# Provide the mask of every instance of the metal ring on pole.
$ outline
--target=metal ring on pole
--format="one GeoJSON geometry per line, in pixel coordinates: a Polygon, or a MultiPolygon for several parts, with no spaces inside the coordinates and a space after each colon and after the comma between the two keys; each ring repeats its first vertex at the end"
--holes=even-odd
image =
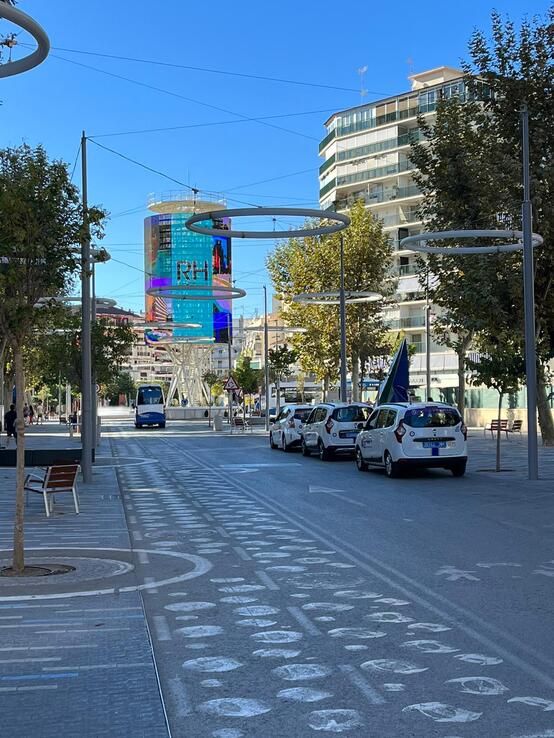
{"type": "MultiPolygon", "coordinates": [[[[292,327],[271,325],[267,327],[268,332],[285,333],[306,333],[308,329],[301,327],[292,327]]],[[[263,332],[265,329],[263,325],[261,326],[247,326],[243,328],[244,331],[259,332],[263,332]]]]}
{"type": "MultiPolygon", "coordinates": [[[[440,232],[426,232],[403,238],[400,242],[400,247],[407,247],[412,251],[424,253],[434,253],[444,255],[486,254],[515,252],[523,249],[523,232],[512,230],[453,230],[440,232]],[[471,238],[507,238],[520,239],[514,244],[502,244],[494,246],[448,247],[427,246],[425,242],[450,239],[468,239],[471,238]]],[[[532,245],[534,249],[543,243],[543,238],[538,234],[533,233],[532,238],[532,245]]]]}
{"type": "Polygon", "coordinates": [[[25,72],[41,64],[46,58],[50,49],[50,41],[45,31],[35,20],[25,13],[3,2],[0,2],[0,18],[3,18],[15,24],[32,35],[37,43],[38,47],[35,51],[23,58],[12,62],[8,62],[4,64],[0,64],[0,78],[4,78],[25,72]]]}
{"type": "Polygon", "coordinates": [[[155,330],[169,330],[173,329],[177,330],[186,329],[196,329],[203,326],[199,323],[187,322],[153,321],[144,323],[132,324],[134,328],[148,330],[150,329],[155,330]]]}
{"type": "MultiPolygon", "coordinates": [[[[46,297],[40,298],[35,305],[45,305],[49,303],[81,303],[82,299],[80,296],[53,296],[51,297],[46,297]]],[[[97,297],[95,300],[97,306],[110,307],[116,307],[117,301],[111,298],[101,298],[97,297]]]]}
{"type": "Polygon", "coordinates": [[[205,235],[246,239],[273,239],[281,237],[294,238],[309,236],[318,236],[338,232],[348,227],[351,223],[349,216],[331,211],[325,211],[314,209],[279,207],[255,207],[253,208],[223,209],[195,214],[187,220],[186,227],[193,232],[205,235]],[[246,231],[232,230],[196,225],[199,223],[208,220],[216,221],[226,218],[251,217],[252,216],[282,216],[310,218],[333,221],[332,225],[309,228],[303,228],[280,232],[270,231],[246,231]]]}
{"type": "Polygon", "coordinates": [[[147,288],[146,292],[149,296],[175,300],[197,300],[238,299],[246,296],[246,291],[240,288],[234,287],[227,287],[216,285],[209,286],[193,285],[161,285],[163,286],[147,288]],[[210,294],[196,294],[200,292],[204,293],[208,292],[210,294]]]}
{"type": "Polygon", "coordinates": [[[160,339],[153,342],[156,345],[171,345],[182,344],[203,346],[213,344],[216,339],[212,336],[170,336],[166,339],[160,339]]]}
{"type": "MultiPolygon", "coordinates": [[[[340,304],[340,291],[327,291],[329,292],[309,293],[303,293],[293,296],[293,302],[315,305],[336,305],[340,304]]],[[[365,291],[356,292],[352,291],[345,291],[345,300],[346,304],[374,302],[381,300],[383,297],[380,293],[365,291]]]]}

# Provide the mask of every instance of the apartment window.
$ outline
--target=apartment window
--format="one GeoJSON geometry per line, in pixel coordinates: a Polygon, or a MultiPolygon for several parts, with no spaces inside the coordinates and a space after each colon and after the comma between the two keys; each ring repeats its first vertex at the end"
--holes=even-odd
{"type": "Polygon", "coordinates": [[[450,99],[456,97],[461,97],[463,94],[463,82],[461,81],[445,84],[442,89],[442,97],[445,99],[450,99]]]}
{"type": "Polygon", "coordinates": [[[419,94],[418,99],[418,104],[420,112],[427,112],[435,109],[436,105],[436,90],[428,90],[419,94]]]}

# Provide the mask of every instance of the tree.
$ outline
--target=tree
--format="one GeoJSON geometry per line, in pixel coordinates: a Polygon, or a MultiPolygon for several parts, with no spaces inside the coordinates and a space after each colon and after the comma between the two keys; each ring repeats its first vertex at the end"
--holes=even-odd
{"type": "MultiPolygon", "coordinates": [[[[67,166],[62,161],[50,161],[41,145],[34,149],[26,144],[19,147],[0,150],[0,285],[0,333],[6,337],[13,355],[15,371],[17,422],[17,447],[16,492],[12,571],[17,575],[24,575],[24,486],[25,442],[23,412],[25,387],[24,352],[34,330],[46,321],[50,306],[38,306],[41,298],[63,294],[69,287],[78,267],[74,251],[83,236],[81,210],[77,188],[71,184],[67,166]]],[[[90,209],[89,220],[93,229],[99,235],[97,226],[103,215],[99,210],[90,209]]]]}
{"type": "MultiPolygon", "coordinates": [[[[283,318],[288,324],[305,328],[307,333],[295,335],[292,342],[298,353],[301,366],[306,371],[312,372],[327,385],[338,376],[340,345],[339,312],[337,306],[317,306],[292,302],[292,296],[305,292],[338,291],[340,277],[340,233],[327,236],[304,238],[302,242],[293,239],[279,245],[268,259],[268,267],[276,292],[283,300],[283,318]]],[[[347,305],[347,355],[352,377],[354,399],[358,399],[360,390],[360,368],[365,371],[371,357],[381,353],[387,341],[382,311],[384,301],[394,293],[395,283],[391,277],[392,247],[380,221],[373,216],[360,199],[349,210],[351,224],[342,234],[344,241],[345,285],[346,291],[372,291],[383,295],[383,300],[347,305]]]]}
{"type": "Polygon", "coordinates": [[[298,351],[291,349],[285,344],[268,350],[269,366],[270,372],[273,376],[276,384],[276,406],[278,414],[280,407],[280,383],[290,372],[291,367],[295,364],[298,358],[298,351]]]}
{"type": "Polygon", "coordinates": [[[525,365],[521,343],[514,339],[513,332],[507,335],[481,336],[480,341],[481,354],[478,362],[466,360],[467,365],[474,374],[473,381],[477,384],[482,384],[497,391],[499,396],[498,407],[498,427],[496,449],[496,472],[501,471],[501,438],[500,427],[503,399],[506,394],[517,392],[525,374],[525,365]]]}
{"type": "MultiPolygon", "coordinates": [[[[510,20],[504,21],[498,12],[492,12],[492,31],[490,40],[482,31],[474,31],[469,44],[470,60],[465,66],[466,71],[485,81],[494,92],[486,102],[486,111],[491,115],[497,139],[495,150],[501,166],[499,178],[508,193],[511,206],[508,211],[509,221],[516,227],[521,227],[520,206],[522,198],[520,107],[524,103],[528,104],[530,135],[530,174],[533,217],[533,229],[544,237],[544,245],[535,251],[536,338],[540,364],[538,368],[538,408],[543,444],[554,445],[554,423],[547,399],[548,362],[554,355],[554,210],[552,206],[552,194],[554,190],[554,88],[552,81],[554,74],[554,5],[550,4],[545,16],[523,21],[518,30],[510,20]]],[[[518,315],[522,314],[522,303],[518,307],[518,315]]]]}
{"type": "Polygon", "coordinates": [[[113,404],[118,404],[120,395],[123,395],[127,398],[132,397],[136,394],[137,386],[130,373],[119,371],[110,378],[111,379],[103,384],[103,394],[111,400],[113,404]]]}
{"type": "Polygon", "coordinates": [[[202,379],[209,389],[209,401],[208,418],[209,426],[211,426],[211,412],[213,387],[217,384],[218,380],[218,376],[215,372],[207,371],[202,374],[202,379]]]}
{"type": "Polygon", "coordinates": [[[242,353],[236,362],[236,366],[232,373],[233,377],[241,389],[243,394],[243,402],[246,395],[252,394],[259,389],[261,381],[261,371],[251,367],[251,358],[248,354],[242,353]]]}
{"type": "MultiPolygon", "coordinates": [[[[553,47],[552,23],[554,11],[551,7],[546,20],[524,21],[518,31],[510,21],[504,22],[498,13],[492,13],[492,41],[481,31],[474,32],[469,45],[470,61],[463,65],[467,76],[464,98],[439,101],[435,125],[429,126],[419,120],[427,142],[412,144],[411,158],[420,172],[414,177],[426,196],[421,212],[427,226],[437,230],[499,228],[520,229],[522,194],[520,108],[523,101],[529,104],[531,134],[530,149],[534,228],[545,237],[545,245],[536,250],[536,283],[537,345],[540,360],[538,404],[543,443],[554,444],[554,424],[546,396],[547,362],[554,354],[554,292],[552,282],[554,270],[554,216],[551,206],[551,194],[554,188],[554,128],[553,47]]],[[[462,411],[464,399],[464,356],[472,340],[478,340],[481,331],[490,334],[512,331],[523,337],[522,253],[514,255],[469,257],[433,256],[429,259],[431,299],[442,309],[433,331],[442,342],[454,348],[459,358],[459,403],[462,411]]]]}
{"type": "MultiPolygon", "coordinates": [[[[55,382],[59,376],[65,381],[82,391],[81,315],[67,308],[57,321],[58,328],[48,336],[48,340],[37,343],[33,352],[33,363],[38,370],[42,382],[55,382]]],[[[121,367],[130,353],[135,337],[133,330],[128,324],[101,319],[93,324],[91,333],[92,363],[96,379],[99,384],[111,385],[113,391],[113,383],[120,374],[121,367]]]]}

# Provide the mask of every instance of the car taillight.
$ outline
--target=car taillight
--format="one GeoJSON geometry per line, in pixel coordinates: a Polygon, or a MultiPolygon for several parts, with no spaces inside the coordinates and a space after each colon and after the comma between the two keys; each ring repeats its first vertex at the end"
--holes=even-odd
{"type": "Polygon", "coordinates": [[[463,434],[464,440],[467,440],[467,426],[462,422],[460,429],[461,433],[463,434]]]}
{"type": "Polygon", "coordinates": [[[325,426],[326,432],[330,434],[332,430],[333,426],[333,421],[331,417],[326,421],[325,426]]]}
{"type": "Polygon", "coordinates": [[[295,422],[293,418],[292,418],[287,421],[287,426],[290,428],[295,428],[295,422]]]}
{"type": "Polygon", "coordinates": [[[398,426],[397,427],[394,431],[395,436],[398,442],[402,444],[402,439],[403,437],[406,433],[406,429],[402,421],[400,421],[398,426]]]}

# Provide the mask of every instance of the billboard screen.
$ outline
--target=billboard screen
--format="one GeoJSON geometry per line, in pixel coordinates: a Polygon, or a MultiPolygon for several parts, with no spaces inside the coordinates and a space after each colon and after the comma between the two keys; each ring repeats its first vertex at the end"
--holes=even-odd
{"type": "MultiPolygon", "coordinates": [[[[206,291],[198,291],[197,295],[211,295],[211,289],[218,286],[231,287],[231,239],[224,236],[225,230],[230,228],[230,221],[227,217],[218,223],[222,230],[222,236],[215,237],[195,233],[187,229],[185,224],[190,215],[186,213],[156,214],[145,219],[145,289],[169,285],[187,285],[206,287],[206,291]]],[[[186,328],[164,329],[164,340],[170,337],[213,338],[216,343],[227,343],[229,330],[232,326],[232,304],[230,299],[174,300],[146,295],[146,321],[154,323],[199,323],[199,328],[186,328]]],[[[146,331],[147,342],[160,341],[159,335],[163,331],[146,331]]],[[[205,221],[206,225],[211,225],[211,221],[205,221]]]]}

